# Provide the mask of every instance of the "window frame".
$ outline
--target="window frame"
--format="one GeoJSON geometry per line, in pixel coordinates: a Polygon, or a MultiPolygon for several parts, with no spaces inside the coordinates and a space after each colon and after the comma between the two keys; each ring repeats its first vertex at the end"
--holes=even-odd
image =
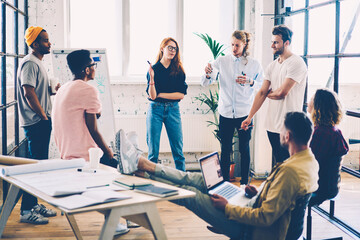
{"type": "MultiPolygon", "coordinates": [[[[122,10],[118,13],[121,14],[121,30],[122,34],[121,39],[121,65],[120,75],[111,75],[110,73],[111,82],[116,83],[143,83],[145,77],[134,74],[128,74],[129,63],[130,55],[130,47],[129,49],[130,41],[130,0],[122,0],[120,5],[122,10]]],[[[174,36],[178,43],[180,49],[184,49],[184,0],[174,0],[169,2],[169,8],[174,10],[175,18],[174,16],[176,29],[174,36]]],[[[71,9],[70,8],[70,0],[65,0],[65,39],[66,47],[71,47],[70,36],[71,32],[70,27],[70,19],[71,21],[70,13],[71,9]]],[[[233,0],[234,6],[234,15],[237,16],[240,12],[245,11],[241,8],[245,6],[245,0],[233,0]]],[[[234,28],[244,27],[244,15],[237,17],[237,19],[234,19],[234,28]]],[[[187,76],[187,82],[191,84],[199,84],[201,76],[187,76]]]]}
{"type": "MultiPolygon", "coordinates": [[[[341,53],[340,44],[340,20],[341,11],[340,13],[341,2],[346,0],[330,0],[315,4],[310,5],[310,0],[304,0],[305,4],[304,8],[297,9],[292,11],[290,6],[286,6],[288,0],[275,0],[274,25],[284,24],[286,18],[300,13],[304,13],[304,48],[302,57],[308,66],[308,59],[334,59],[334,63],[332,75],[329,79],[326,85],[327,88],[332,88],[334,92],[338,93],[339,91],[339,76],[340,60],[343,58],[360,58],[360,53],[341,53]],[[334,12],[335,16],[335,34],[334,38],[335,46],[334,53],[322,54],[308,54],[309,34],[309,12],[312,10],[330,5],[331,4],[335,4],[334,12]]],[[[315,210],[322,213],[325,218],[330,220],[340,229],[350,236],[356,238],[360,237],[360,233],[359,230],[354,228],[340,219],[328,212],[319,206],[314,206],[315,210]]],[[[354,176],[359,178],[360,174],[356,171],[342,165],[342,171],[346,172],[354,176]]],[[[306,101],[308,92],[308,78],[307,80],[304,100],[306,101]]],[[[304,101],[304,110],[306,113],[306,104],[304,101]]],[[[348,40],[350,36],[347,36],[344,41],[348,40]]],[[[360,4],[358,10],[360,12],[360,4]]]]}
{"type": "Polygon", "coordinates": [[[19,14],[24,18],[24,29],[26,29],[28,25],[28,0],[24,0],[24,12],[19,7],[19,0],[14,0],[14,4],[12,4],[6,0],[1,0],[1,9],[2,13],[1,22],[1,36],[2,40],[0,56],[1,58],[1,103],[0,107],[2,122],[2,129],[1,133],[2,141],[2,155],[12,155],[19,156],[19,149],[23,144],[27,142],[26,138],[20,139],[19,126],[19,118],[17,102],[17,69],[19,65],[19,59],[24,57],[29,52],[25,43],[24,48],[24,54],[19,54],[19,14]],[[6,21],[7,23],[6,13],[8,9],[14,10],[14,17],[13,21],[14,25],[14,31],[13,35],[14,45],[14,52],[8,52],[6,48],[6,41],[7,37],[6,28],[6,21]],[[7,84],[9,81],[6,68],[7,58],[14,58],[14,66],[13,70],[14,74],[13,78],[14,84],[14,100],[7,102],[7,84]],[[8,123],[9,119],[7,119],[8,113],[8,109],[10,109],[14,106],[14,142],[8,144],[8,123]]]}

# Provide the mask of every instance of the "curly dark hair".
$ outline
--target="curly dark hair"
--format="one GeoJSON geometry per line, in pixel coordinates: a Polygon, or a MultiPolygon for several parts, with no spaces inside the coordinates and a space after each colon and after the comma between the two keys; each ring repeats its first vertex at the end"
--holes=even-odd
{"type": "Polygon", "coordinates": [[[315,94],[313,102],[313,110],[311,116],[315,126],[320,126],[318,125],[327,126],[334,126],[340,123],[343,115],[341,104],[335,92],[328,89],[318,89],[315,94]]]}
{"type": "Polygon", "coordinates": [[[281,35],[283,42],[289,41],[290,44],[291,42],[293,33],[294,32],[285,25],[278,25],[274,27],[272,31],[272,35],[281,35]]]}

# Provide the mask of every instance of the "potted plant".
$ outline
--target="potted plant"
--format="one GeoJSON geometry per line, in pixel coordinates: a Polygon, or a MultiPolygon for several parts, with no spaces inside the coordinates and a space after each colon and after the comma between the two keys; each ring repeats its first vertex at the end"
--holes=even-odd
{"type": "MultiPolygon", "coordinates": [[[[205,113],[207,113],[211,111],[213,115],[214,119],[214,121],[206,121],[208,122],[208,126],[215,126],[215,128],[213,132],[214,136],[220,141],[219,132],[219,123],[217,111],[218,105],[219,96],[218,92],[219,86],[219,82],[217,85],[217,89],[214,91],[209,90],[209,94],[202,93],[198,96],[194,98],[201,103],[200,104],[200,105],[204,104],[208,106],[209,110],[205,113]]],[[[223,53],[225,49],[224,44],[221,44],[215,40],[211,38],[208,34],[194,33],[196,35],[202,39],[207,44],[211,51],[213,55],[213,59],[215,60],[220,56],[226,55],[223,53]]]]}
{"type": "MultiPolygon", "coordinates": [[[[218,92],[219,86],[219,82],[217,82],[217,89],[214,91],[209,90],[209,94],[202,93],[198,96],[194,98],[198,101],[200,101],[200,105],[205,104],[207,105],[209,109],[206,113],[210,112],[211,111],[213,113],[214,121],[206,121],[208,122],[208,126],[215,126],[215,129],[213,131],[214,136],[217,138],[220,143],[221,143],[219,133],[219,123],[217,111],[218,105],[219,96],[218,92]]],[[[226,48],[225,48],[224,44],[221,44],[215,40],[211,38],[208,34],[194,33],[196,35],[200,37],[207,44],[211,51],[213,55],[214,60],[215,60],[220,56],[226,55],[224,53],[224,52],[226,48]]],[[[230,170],[230,181],[234,181],[235,180],[234,175],[235,168],[235,164],[232,159],[231,161],[230,170]]]]}

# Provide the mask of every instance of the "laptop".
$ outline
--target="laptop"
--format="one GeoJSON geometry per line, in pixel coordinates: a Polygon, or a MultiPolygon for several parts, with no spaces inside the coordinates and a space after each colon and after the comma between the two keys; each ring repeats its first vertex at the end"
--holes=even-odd
{"type": "Polygon", "coordinates": [[[207,191],[210,195],[215,194],[219,195],[227,199],[229,203],[240,206],[244,206],[248,203],[250,199],[245,197],[245,193],[244,189],[234,185],[229,182],[224,180],[221,170],[220,165],[220,161],[218,152],[214,152],[199,159],[202,173],[205,184],[207,188],[207,191]]]}

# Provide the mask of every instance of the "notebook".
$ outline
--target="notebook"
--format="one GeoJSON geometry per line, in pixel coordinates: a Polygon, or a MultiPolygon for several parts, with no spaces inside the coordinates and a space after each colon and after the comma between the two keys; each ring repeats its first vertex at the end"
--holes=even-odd
{"type": "Polygon", "coordinates": [[[222,196],[228,200],[228,202],[235,205],[244,206],[249,202],[249,199],[245,197],[245,191],[241,188],[230,183],[224,180],[223,177],[220,166],[220,161],[219,156],[217,152],[214,152],[210,154],[203,157],[199,159],[202,173],[205,184],[206,184],[207,190],[210,195],[215,194],[222,196]]]}
{"type": "Polygon", "coordinates": [[[138,187],[143,186],[151,185],[151,182],[143,179],[132,177],[125,177],[121,176],[123,177],[119,177],[114,180],[113,183],[117,184],[128,189],[133,190],[133,189],[138,187]]]}
{"type": "Polygon", "coordinates": [[[171,189],[167,188],[159,187],[153,185],[149,185],[145,186],[136,187],[134,190],[134,191],[159,197],[166,197],[179,194],[178,193],[178,190],[171,189]]]}

